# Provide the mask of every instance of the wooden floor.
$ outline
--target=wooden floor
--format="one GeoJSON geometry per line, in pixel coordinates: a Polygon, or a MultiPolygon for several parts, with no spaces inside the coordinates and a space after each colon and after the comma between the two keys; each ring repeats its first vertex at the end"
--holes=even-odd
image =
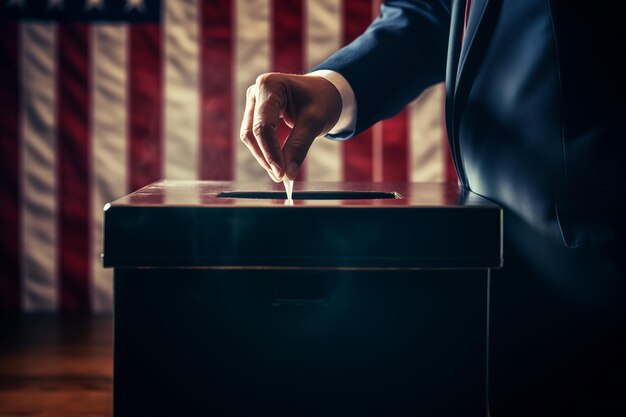
{"type": "Polygon", "coordinates": [[[66,417],[89,416],[112,416],[112,365],[113,361],[112,336],[112,320],[110,316],[100,317],[17,316],[0,318],[0,417],[27,416],[66,417]]]}

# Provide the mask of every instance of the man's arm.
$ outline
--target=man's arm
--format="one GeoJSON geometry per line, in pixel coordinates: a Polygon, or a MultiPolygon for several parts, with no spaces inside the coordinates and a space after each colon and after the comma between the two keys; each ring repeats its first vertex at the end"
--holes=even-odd
{"type": "Polygon", "coordinates": [[[444,80],[450,22],[451,0],[388,0],[383,3],[380,15],[361,36],[312,70],[331,70],[339,73],[347,80],[355,95],[356,106],[358,110],[354,132],[347,132],[345,139],[366,129],[378,121],[396,114],[408,103],[431,85],[444,80]]]}
{"type": "MultiPolygon", "coordinates": [[[[387,0],[381,8],[381,14],[363,35],[318,66],[314,70],[330,70],[342,74],[354,92],[357,114],[354,132],[345,132],[342,138],[346,139],[367,128],[379,120],[395,114],[427,87],[444,79],[450,17],[450,0],[387,0]]],[[[343,105],[341,94],[328,79],[317,76],[300,76],[273,73],[260,76],[255,84],[248,89],[246,106],[241,128],[241,139],[274,181],[282,181],[284,175],[293,180],[315,137],[331,132],[341,116],[343,105]],[[276,128],[281,117],[293,128],[282,148],[276,133],[276,128]]]]}

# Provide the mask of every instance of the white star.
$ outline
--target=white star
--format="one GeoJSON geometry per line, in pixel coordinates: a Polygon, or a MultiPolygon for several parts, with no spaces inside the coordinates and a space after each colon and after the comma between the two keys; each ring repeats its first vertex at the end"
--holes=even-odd
{"type": "Polygon", "coordinates": [[[48,10],[59,9],[60,11],[63,7],[63,4],[64,0],[48,0],[48,10]]]}
{"type": "Polygon", "coordinates": [[[24,0],[8,0],[5,5],[6,8],[12,8],[14,7],[22,9],[23,8],[26,6],[26,1],[24,0]]]}
{"type": "Polygon", "coordinates": [[[85,6],[85,10],[89,11],[94,9],[101,10],[104,8],[104,0],[86,0],[85,6]]]}
{"type": "Polygon", "coordinates": [[[129,12],[133,10],[138,10],[136,11],[141,12],[145,11],[145,5],[144,0],[126,0],[126,4],[125,9],[129,12]]]}

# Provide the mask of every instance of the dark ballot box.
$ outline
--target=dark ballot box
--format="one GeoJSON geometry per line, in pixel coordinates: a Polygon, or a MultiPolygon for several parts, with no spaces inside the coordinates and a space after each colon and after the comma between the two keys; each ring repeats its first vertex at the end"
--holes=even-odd
{"type": "Polygon", "coordinates": [[[490,269],[502,266],[502,211],[496,204],[450,184],[297,184],[293,206],[286,206],[283,184],[249,185],[230,182],[162,181],[146,187],[105,206],[104,266],[114,268],[114,414],[118,417],[147,415],[152,416],[486,416],[486,408],[490,269]]]}

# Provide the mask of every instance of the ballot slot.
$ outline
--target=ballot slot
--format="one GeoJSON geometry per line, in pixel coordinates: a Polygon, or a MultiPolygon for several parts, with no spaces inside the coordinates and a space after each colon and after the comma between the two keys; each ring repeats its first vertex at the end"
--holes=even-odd
{"type": "MultiPolygon", "coordinates": [[[[360,200],[383,199],[400,199],[404,198],[399,193],[395,192],[363,191],[293,191],[293,200],[360,200]]],[[[217,198],[244,199],[287,199],[287,194],[283,191],[226,191],[218,194],[217,198]]]]}

